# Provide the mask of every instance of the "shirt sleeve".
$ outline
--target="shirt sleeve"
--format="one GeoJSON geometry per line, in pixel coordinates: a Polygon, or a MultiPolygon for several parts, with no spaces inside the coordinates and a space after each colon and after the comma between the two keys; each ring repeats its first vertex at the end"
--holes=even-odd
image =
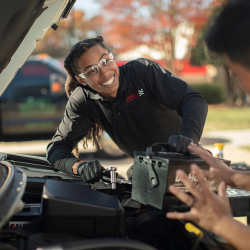
{"type": "Polygon", "coordinates": [[[184,81],[180,79],[170,72],[165,69],[157,63],[150,61],[146,60],[144,63],[144,70],[142,66],[139,71],[145,82],[154,99],[163,105],[170,109],[177,111],[178,115],[183,118],[183,124],[181,132],[181,135],[191,138],[194,142],[194,143],[198,143],[201,137],[205,123],[208,110],[208,106],[206,101],[201,94],[195,91],[184,81]]]}
{"type": "Polygon", "coordinates": [[[64,115],[61,122],[58,127],[56,132],[52,139],[52,141],[48,144],[47,149],[47,158],[50,163],[57,169],[61,171],[66,173],[73,174],[72,170],[72,166],[75,162],[79,160],[72,154],[72,150],[76,147],[77,143],[85,136],[93,125],[93,123],[86,113],[84,111],[84,106],[75,101],[71,96],[65,108],[64,115]]]}

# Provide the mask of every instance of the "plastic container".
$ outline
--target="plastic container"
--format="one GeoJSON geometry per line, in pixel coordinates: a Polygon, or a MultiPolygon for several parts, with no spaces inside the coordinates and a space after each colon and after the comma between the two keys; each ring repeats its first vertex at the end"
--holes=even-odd
{"type": "Polygon", "coordinates": [[[219,158],[223,158],[223,152],[224,144],[222,143],[215,143],[214,145],[214,149],[212,153],[214,157],[219,158]]]}

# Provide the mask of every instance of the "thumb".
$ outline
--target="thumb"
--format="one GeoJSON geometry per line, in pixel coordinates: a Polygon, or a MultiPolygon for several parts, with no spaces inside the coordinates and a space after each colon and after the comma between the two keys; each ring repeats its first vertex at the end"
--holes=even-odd
{"type": "Polygon", "coordinates": [[[223,181],[219,183],[218,190],[218,196],[222,197],[226,197],[227,196],[226,193],[226,185],[224,181],[223,181]]]}

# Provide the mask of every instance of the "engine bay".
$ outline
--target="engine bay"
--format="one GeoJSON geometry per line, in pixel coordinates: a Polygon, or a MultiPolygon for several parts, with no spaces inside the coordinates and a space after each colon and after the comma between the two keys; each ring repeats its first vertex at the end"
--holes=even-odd
{"type": "Polygon", "coordinates": [[[5,187],[5,191],[0,193],[1,209],[1,221],[4,225],[1,230],[0,239],[0,249],[16,249],[20,250],[43,249],[172,249],[185,249],[234,249],[219,237],[201,229],[204,235],[202,238],[185,229],[186,222],[166,219],[166,212],[170,210],[187,211],[189,208],[173,197],[168,196],[173,205],[161,210],[150,205],[146,205],[131,199],[133,182],[124,179],[118,175],[116,181],[116,189],[112,188],[111,177],[104,176],[99,182],[91,183],[84,183],[77,177],[58,172],[51,167],[44,158],[26,156],[8,155],[3,154],[0,164],[1,190],[5,187]],[[6,189],[7,174],[13,177],[8,183],[8,189],[6,189]],[[3,207],[9,206],[8,211],[12,211],[12,215],[3,211],[3,207]],[[17,209],[17,193],[19,197],[19,211],[13,211],[17,209]],[[26,183],[20,176],[28,176],[26,183]],[[5,168],[8,164],[9,169],[5,168]]]}

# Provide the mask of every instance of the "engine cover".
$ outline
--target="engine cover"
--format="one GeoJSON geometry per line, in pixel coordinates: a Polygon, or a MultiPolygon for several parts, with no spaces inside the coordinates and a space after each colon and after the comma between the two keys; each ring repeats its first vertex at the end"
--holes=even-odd
{"type": "Polygon", "coordinates": [[[42,198],[41,213],[43,214],[42,227],[44,232],[59,233],[65,233],[86,238],[101,237],[116,237],[119,232],[119,228],[123,215],[124,211],[118,199],[100,192],[90,189],[84,185],[80,185],[69,183],[64,181],[52,180],[48,179],[45,183],[42,198]]]}

